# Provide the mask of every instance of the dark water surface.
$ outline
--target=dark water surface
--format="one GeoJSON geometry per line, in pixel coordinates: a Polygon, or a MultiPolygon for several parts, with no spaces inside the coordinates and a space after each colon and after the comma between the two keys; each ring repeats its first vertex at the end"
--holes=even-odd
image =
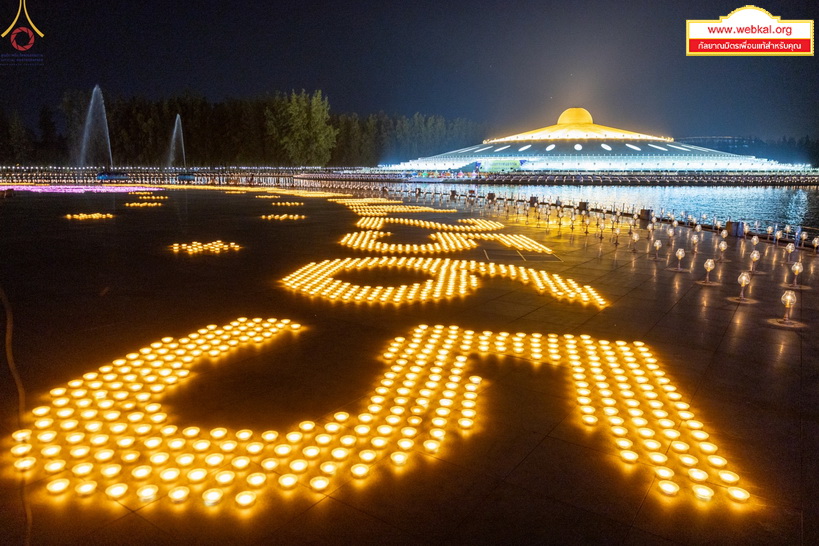
{"type": "Polygon", "coordinates": [[[819,228],[819,187],[689,187],[585,186],[489,185],[436,183],[438,184],[413,184],[411,188],[421,188],[422,192],[449,192],[452,188],[463,194],[472,189],[480,196],[492,191],[499,197],[508,197],[527,200],[532,196],[553,201],[559,198],[562,203],[588,202],[592,205],[599,204],[606,208],[651,209],[659,216],[662,211],[674,213],[678,217],[692,215],[700,220],[705,213],[710,224],[715,217],[724,223],[729,220],[746,222],[752,225],[758,221],[763,230],[766,225],[786,225],[819,228]]]}

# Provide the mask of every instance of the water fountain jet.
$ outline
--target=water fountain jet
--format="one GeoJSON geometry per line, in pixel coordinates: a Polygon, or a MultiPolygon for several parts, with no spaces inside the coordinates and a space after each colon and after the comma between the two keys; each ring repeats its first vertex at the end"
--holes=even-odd
{"type": "Polygon", "coordinates": [[[174,128],[172,132],[169,150],[168,162],[167,165],[169,168],[174,167],[174,165],[179,158],[178,156],[181,155],[181,167],[186,169],[186,159],[184,143],[184,138],[182,129],[181,116],[177,113],[175,120],[174,128]]]}
{"type": "Polygon", "coordinates": [[[85,120],[78,163],[78,167],[102,166],[103,170],[97,176],[97,180],[116,180],[127,179],[127,174],[113,171],[113,163],[110,138],[104,101],[100,87],[96,85],[93,90],[86,115],[85,120]]]}
{"type": "Polygon", "coordinates": [[[168,169],[172,169],[179,160],[181,155],[181,166],[183,171],[178,173],[176,177],[178,181],[195,181],[195,174],[186,171],[187,166],[183,132],[181,120],[181,116],[177,114],[175,119],[174,128],[172,132],[169,148],[169,152],[167,165],[168,169]]]}
{"type": "Polygon", "coordinates": [[[113,163],[105,107],[100,87],[98,85],[94,87],[86,114],[83,130],[78,166],[100,166],[99,160],[103,160],[105,169],[110,169],[113,163]]]}

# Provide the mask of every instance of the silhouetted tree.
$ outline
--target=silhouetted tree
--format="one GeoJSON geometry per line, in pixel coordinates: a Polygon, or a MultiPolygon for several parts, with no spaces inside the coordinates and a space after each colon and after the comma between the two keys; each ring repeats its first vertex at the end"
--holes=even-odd
{"type": "MultiPolygon", "coordinates": [[[[187,160],[190,166],[251,165],[375,166],[381,163],[392,163],[451,150],[483,139],[484,127],[467,120],[453,120],[417,113],[410,117],[380,113],[363,116],[353,113],[331,115],[329,102],[321,91],[285,93],[280,92],[249,98],[212,102],[197,94],[187,93],[156,101],[140,97],[106,96],[106,110],[113,157],[116,165],[166,165],[168,158],[170,141],[177,112],[182,119],[187,160]]],[[[41,110],[37,128],[39,139],[30,131],[21,131],[20,119],[15,127],[15,147],[12,151],[10,120],[0,112],[0,162],[9,163],[16,157],[27,157],[26,162],[75,164],[79,151],[91,92],[69,90],[64,93],[59,108],[61,119],[55,121],[53,109],[45,107],[41,110]],[[32,142],[37,145],[33,155],[29,146],[32,142]],[[57,132],[57,127],[64,127],[62,135],[57,132]]]]}
{"type": "Polygon", "coordinates": [[[9,121],[4,110],[0,107],[0,163],[10,163],[12,158],[9,136],[9,121]]]}
{"type": "Polygon", "coordinates": [[[330,124],[329,103],[322,95],[321,91],[316,91],[310,96],[303,90],[299,93],[291,92],[284,106],[284,111],[278,116],[272,115],[268,121],[272,126],[269,130],[269,134],[277,134],[287,154],[291,164],[299,166],[325,166],[330,159],[332,150],[335,145],[338,130],[330,124]]]}
{"type": "Polygon", "coordinates": [[[32,159],[34,148],[33,138],[31,133],[26,127],[21,117],[18,112],[14,112],[9,122],[9,126],[8,130],[9,136],[9,141],[12,162],[19,164],[23,164],[27,163],[32,159]]]}
{"type": "Polygon", "coordinates": [[[40,111],[38,119],[39,139],[36,146],[37,162],[45,165],[57,163],[60,159],[61,148],[59,134],[58,136],[53,110],[47,106],[43,106],[40,111]]]}
{"type": "Polygon", "coordinates": [[[63,95],[60,106],[60,110],[64,118],[66,148],[65,152],[68,156],[64,158],[65,164],[75,164],[74,159],[78,157],[80,149],[84,124],[92,92],[90,91],[67,90],[63,95]]]}

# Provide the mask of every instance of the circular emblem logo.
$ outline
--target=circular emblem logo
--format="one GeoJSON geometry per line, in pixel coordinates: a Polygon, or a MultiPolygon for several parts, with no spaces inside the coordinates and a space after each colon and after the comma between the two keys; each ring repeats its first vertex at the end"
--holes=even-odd
{"type": "Polygon", "coordinates": [[[33,46],[34,40],[34,33],[29,29],[25,27],[18,27],[11,33],[10,40],[12,46],[19,51],[27,51],[33,46]]]}

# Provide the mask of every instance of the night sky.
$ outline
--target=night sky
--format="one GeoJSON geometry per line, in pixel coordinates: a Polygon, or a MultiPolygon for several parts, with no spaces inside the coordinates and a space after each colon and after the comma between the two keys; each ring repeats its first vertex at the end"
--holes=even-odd
{"type": "MultiPolygon", "coordinates": [[[[559,1],[347,1],[325,2],[279,0],[274,2],[178,1],[26,0],[31,20],[45,34],[29,51],[43,54],[42,67],[0,67],[0,103],[7,112],[17,109],[33,121],[41,104],[57,105],[65,89],[89,89],[99,83],[105,95],[140,95],[156,100],[189,90],[214,100],[247,97],[279,90],[322,89],[334,112],[436,114],[488,123],[493,137],[552,124],[563,109],[573,106],[588,107],[597,123],[673,137],[716,135],[775,137],[819,135],[819,57],[685,57],[685,19],[716,19],[745,4],[745,0],[559,1]]],[[[819,2],[813,0],[759,1],[757,5],[785,19],[819,19],[819,2]]],[[[0,0],[0,25],[5,31],[17,9],[18,0],[0,0]]],[[[13,52],[7,37],[0,44],[0,53],[13,52]]]]}

